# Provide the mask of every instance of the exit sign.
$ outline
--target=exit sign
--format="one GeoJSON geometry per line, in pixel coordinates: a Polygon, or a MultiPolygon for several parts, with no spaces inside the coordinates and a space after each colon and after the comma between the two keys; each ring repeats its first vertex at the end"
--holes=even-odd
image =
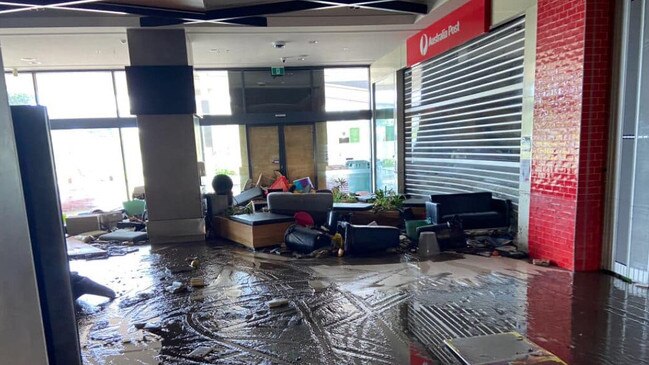
{"type": "Polygon", "coordinates": [[[271,67],[271,76],[284,76],[285,74],[285,68],[283,67],[271,67]]]}

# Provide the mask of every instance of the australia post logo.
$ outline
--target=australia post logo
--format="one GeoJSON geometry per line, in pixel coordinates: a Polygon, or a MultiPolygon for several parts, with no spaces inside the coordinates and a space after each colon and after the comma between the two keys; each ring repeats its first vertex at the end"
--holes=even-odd
{"type": "Polygon", "coordinates": [[[425,33],[421,35],[420,42],[420,52],[422,56],[425,56],[427,54],[428,48],[428,37],[425,33]]]}
{"type": "Polygon", "coordinates": [[[420,52],[422,56],[426,56],[430,47],[446,39],[455,34],[460,32],[461,26],[461,22],[458,20],[455,24],[451,24],[446,28],[437,33],[431,37],[426,33],[422,33],[419,42],[419,46],[420,52]]]}

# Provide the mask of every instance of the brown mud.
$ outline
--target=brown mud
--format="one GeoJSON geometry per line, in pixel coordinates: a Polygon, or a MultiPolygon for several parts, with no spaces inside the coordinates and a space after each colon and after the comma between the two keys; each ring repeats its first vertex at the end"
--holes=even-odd
{"type": "Polygon", "coordinates": [[[78,317],[84,364],[458,364],[457,360],[441,342],[445,339],[517,331],[570,364],[649,364],[649,303],[646,291],[603,274],[572,274],[556,269],[538,268],[523,261],[448,254],[420,262],[415,256],[394,254],[385,257],[296,259],[248,251],[238,247],[222,244],[189,244],[150,248],[145,245],[136,253],[104,260],[71,262],[72,269],[114,289],[120,295],[112,302],[86,296],[79,300],[78,317]],[[193,289],[187,285],[192,277],[204,277],[207,286],[193,289]],[[176,281],[188,286],[177,294],[164,290],[176,281]],[[287,305],[269,309],[267,302],[276,299],[288,299],[287,305]],[[193,257],[201,264],[195,270],[188,265],[193,257]]]}

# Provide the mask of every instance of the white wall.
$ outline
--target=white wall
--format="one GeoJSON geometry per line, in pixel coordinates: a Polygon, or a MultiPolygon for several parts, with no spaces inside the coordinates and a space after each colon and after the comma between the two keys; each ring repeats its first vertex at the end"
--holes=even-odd
{"type": "MultiPolygon", "coordinates": [[[[0,363],[16,365],[33,365],[48,364],[32,252],[15,142],[4,77],[0,77],[0,363]]],[[[0,48],[0,70],[3,68],[0,48]]]]}

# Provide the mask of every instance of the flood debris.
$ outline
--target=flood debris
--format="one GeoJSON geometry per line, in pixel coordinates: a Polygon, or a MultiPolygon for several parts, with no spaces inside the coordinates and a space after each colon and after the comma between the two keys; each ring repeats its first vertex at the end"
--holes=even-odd
{"type": "Polygon", "coordinates": [[[190,286],[196,288],[201,288],[206,286],[206,283],[203,277],[194,277],[190,279],[190,286]]]}
{"type": "Polygon", "coordinates": [[[543,266],[545,267],[550,266],[550,260],[546,259],[533,259],[532,262],[533,265],[539,266],[543,266]]]}
{"type": "Polygon", "coordinates": [[[182,283],[178,281],[174,281],[173,283],[165,288],[166,291],[174,294],[182,292],[186,290],[186,288],[182,283]]]}
{"type": "Polygon", "coordinates": [[[273,308],[277,308],[285,306],[287,306],[289,303],[288,299],[282,298],[277,298],[279,299],[274,299],[267,302],[268,307],[272,309],[273,308]]]}
{"type": "Polygon", "coordinates": [[[315,291],[313,292],[321,292],[326,290],[330,285],[330,283],[319,280],[309,280],[308,283],[310,287],[315,291]]]}
{"type": "Polygon", "coordinates": [[[214,350],[213,349],[212,347],[200,346],[195,349],[188,354],[187,356],[191,358],[198,358],[198,359],[206,357],[210,353],[214,350]]]}

